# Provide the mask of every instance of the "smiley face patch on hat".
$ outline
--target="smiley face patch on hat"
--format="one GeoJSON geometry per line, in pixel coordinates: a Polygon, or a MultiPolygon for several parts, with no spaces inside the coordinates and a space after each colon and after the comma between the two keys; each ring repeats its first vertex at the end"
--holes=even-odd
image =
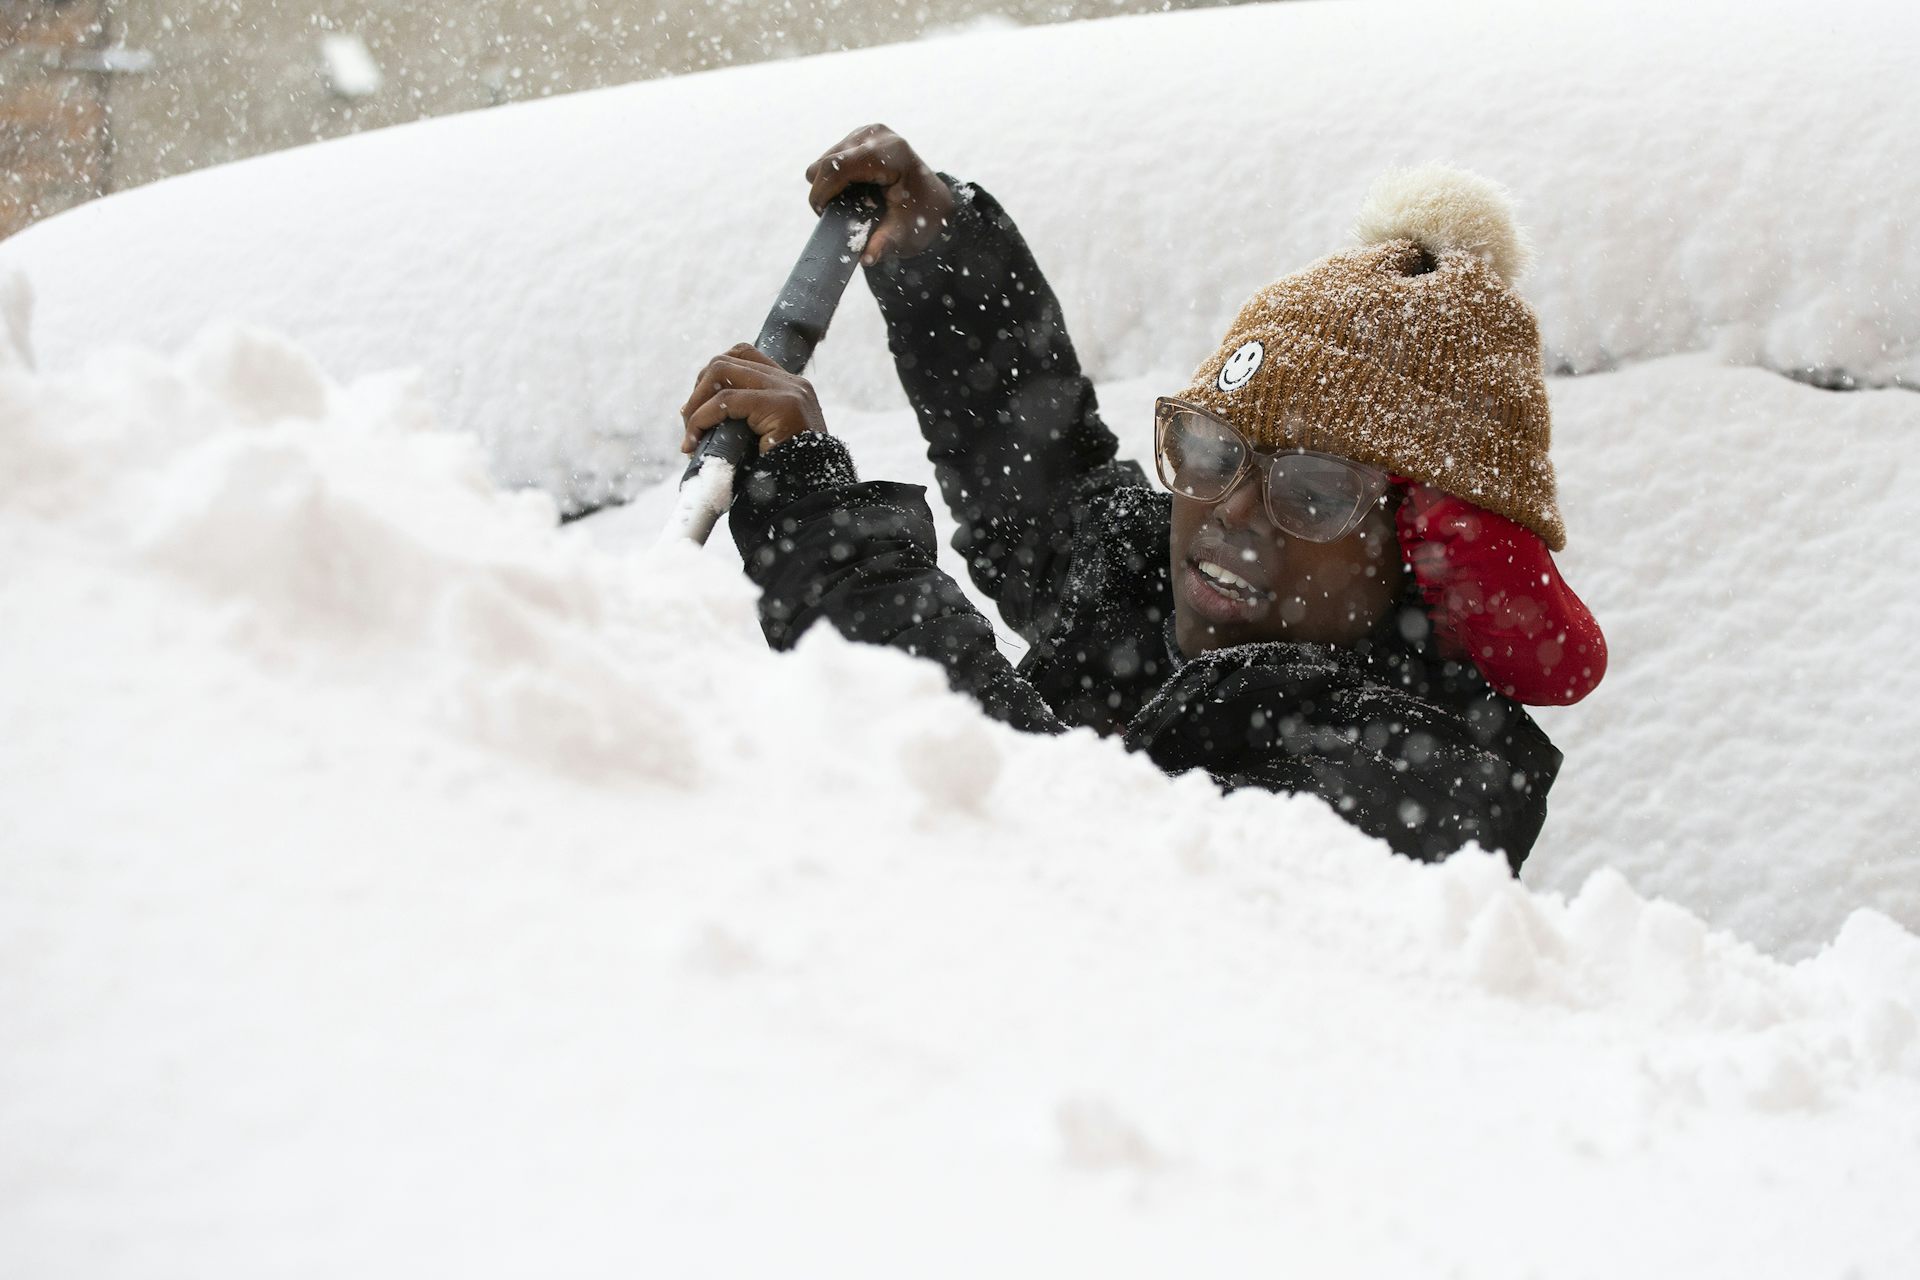
{"type": "Polygon", "coordinates": [[[1236,349],[1225,361],[1216,379],[1216,384],[1222,392],[1233,392],[1247,384],[1260,367],[1264,358],[1264,346],[1259,340],[1249,340],[1236,349]]]}

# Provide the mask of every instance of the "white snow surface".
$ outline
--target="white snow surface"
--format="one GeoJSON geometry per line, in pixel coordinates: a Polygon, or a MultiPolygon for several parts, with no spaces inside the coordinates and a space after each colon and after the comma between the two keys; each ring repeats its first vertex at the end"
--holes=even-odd
{"type": "MultiPolygon", "coordinates": [[[[1840,367],[1871,383],[1911,379],[1920,324],[1899,111],[1916,19],[1885,5],[1807,11],[1713,3],[1678,8],[1304,3],[991,34],[661,82],[379,133],[169,182],[83,207],[0,248],[0,1274],[502,1274],[1063,1274],[1909,1276],[1920,1244],[1920,854],[1912,814],[1920,757],[1912,391],[1819,392],[1769,368],[1840,367]],[[1613,670],[1586,704],[1538,715],[1568,759],[1523,885],[1475,851],[1431,868],[1393,857],[1311,800],[1215,792],[1092,737],[1024,738],[987,721],[928,665],[816,631],[790,656],[766,653],[724,529],[705,553],[648,550],[672,493],[659,474],[693,370],[756,325],[807,230],[799,171],[828,141],[874,117],[1003,197],[1037,249],[1128,454],[1143,457],[1151,397],[1184,379],[1249,290],[1333,247],[1378,167],[1445,156],[1513,186],[1540,252],[1528,282],[1557,362],[1594,372],[1552,380],[1570,577],[1608,630],[1613,670]],[[557,529],[555,503],[631,489],[629,508],[557,529]]],[[[815,370],[829,419],[870,477],[930,479],[868,300],[855,289],[815,370]]]]}
{"type": "Polygon", "coordinates": [[[16,348],[0,361],[0,717],[0,1026],[0,1262],[9,1276],[296,1275],[842,1275],[1113,1274],[1904,1276],[1920,1237],[1920,938],[1863,909],[1815,957],[1786,965],[1599,870],[1571,900],[1523,887],[1490,854],[1417,865],[1356,834],[1319,802],[1174,779],[1091,734],[1026,737],[986,720],[928,664],[815,630],[791,657],[772,656],[753,635],[751,590],[723,556],[609,553],[540,493],[496,490],[471,436],[436,431],[416,381],[382,376],[336,385],[284,338],[225,326],[170,359],[122,349],[69,376],[36,374],[16,348]]]}
{"type": "MultiPolygon", "coordinates": [[[[1837,369],[1872,383],[1920,382],[1920,235],[1914,235],[1911,69],[1920,63],[1920,11],[1893,0],[1705,0],[1681,5],[1640,0],[1418,0],[1412,3],[1287,3],[979,33],[644,83],[393,128],[173,179],[69,211],[0,244],[0,265],[30,269],[42,299],[41,345],[50,368],[70,365],[104,338],[173,350],[211,320],[239,318],[295,337],[339,377],[416,365],[450,421],[481,434],[500,480],[543,485],[566,503],[631,492],[664,474],[671,437],[659,430],[708,355],[754,335],[807,234],[804,167],[855,125],[884,119],[938,166],[993,190],[1025,230],[1062,301],[1082,358],[1097,381],[1199,365],[1251,291],[1343,245],[1366,190],[1384,168],[1444,159],[1510,186],[1539,253],[1525,289],[1540,311],[1551,366],[1584,371],[1697,348],[1767,367],[1837,369]]],[[[900,403],[878,322],[856,287],[820,368],[839,397],[868,410],[900,403]]]]}

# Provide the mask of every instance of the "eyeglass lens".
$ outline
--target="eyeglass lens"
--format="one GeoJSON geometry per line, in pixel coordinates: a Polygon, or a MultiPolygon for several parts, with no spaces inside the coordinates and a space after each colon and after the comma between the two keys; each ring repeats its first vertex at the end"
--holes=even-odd
{"type": "Polygon", "coordinates": [[[1246,459],[1248,449],[1238,435],[1198,414],[1176,412],[1168,422],[1162,436],[1163,480],[1175,491],[1200,501],[1217,501],[1225,495],[1246,459]]]}
{"type": "MultiPolygon", "coordinates": [[[[1265,496],[1269,517],[1286,532],[1310,541],[1332,541],[1349,534],[1377,492],[1363,475],[1339,459],[1304,454],[1281,454],[1271,458],[1265,470],[1265,496]]],[[[1224,499],[1248,455],[1248,447],[1237,433],[1202,414],[1175,409],[1163,422],[1158,460],[1162,480],[1171,490],[1204,503],[1224,499]]]]}

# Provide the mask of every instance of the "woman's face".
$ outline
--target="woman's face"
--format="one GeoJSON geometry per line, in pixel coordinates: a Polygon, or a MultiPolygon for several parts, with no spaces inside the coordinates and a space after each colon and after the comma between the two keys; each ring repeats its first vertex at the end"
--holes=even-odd
{"type": "Polygon", "coordinates": [[[1403,592],[1405,570],[1388,501],[1377,504],[1353,533],[1329,544],[1302,540],[1275,528],[1265,510],[1259,468],[1252,468],[1222,500],[1209,504],[1174,493],[1170,552],[1177,646],[1188,658],[1224,646],[1274,640],[1340,644],[1353,642],[1373,630],[1403,592]]]}

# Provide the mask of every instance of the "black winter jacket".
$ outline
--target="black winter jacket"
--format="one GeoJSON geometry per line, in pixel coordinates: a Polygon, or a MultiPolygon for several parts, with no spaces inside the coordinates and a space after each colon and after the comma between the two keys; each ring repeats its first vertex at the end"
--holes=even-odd
{"type": "Polygon", "coordinates": [[[770,645],[784,649],[823,617],[852,639],[895,646],[942,663],[953,686],[976,697],[990,714],[1027,731],[1055,732],[1078,725],[1115,733],[1170,773],[1201,767],[1221,785],[1319,794],[1358,828],[1417,858],[1439,858],[1471,841],[1505,852],[1516,872],[1538,834],[1561,755],[1518,705],[1493,693],[1470,665],[1443,660],[1428,644],[1429,627],[1416,590],[1368,637],[1352,646],[1276,643],[1228,647],[1186,661],[1171,642],[1170,496],[1151,488],[1138,465],[1121,460],[1065,332],[1058,303],[1013,224],[984,190],[956,184],[959,208],[937,244],[916,258],[868,269],[867,278],[885,318],[900,379],[918,416],[941,490],[960,527],[953,540],[975,582],[1031,647],[1016,672],[998,650],[992,626],[937,564],[933,526],[923,487],[858,479],[844,444],[828,435],[802,434],[755,460],[741,471],[730,523],[749,575],[764,590],[759,613],[770,645]]]}

